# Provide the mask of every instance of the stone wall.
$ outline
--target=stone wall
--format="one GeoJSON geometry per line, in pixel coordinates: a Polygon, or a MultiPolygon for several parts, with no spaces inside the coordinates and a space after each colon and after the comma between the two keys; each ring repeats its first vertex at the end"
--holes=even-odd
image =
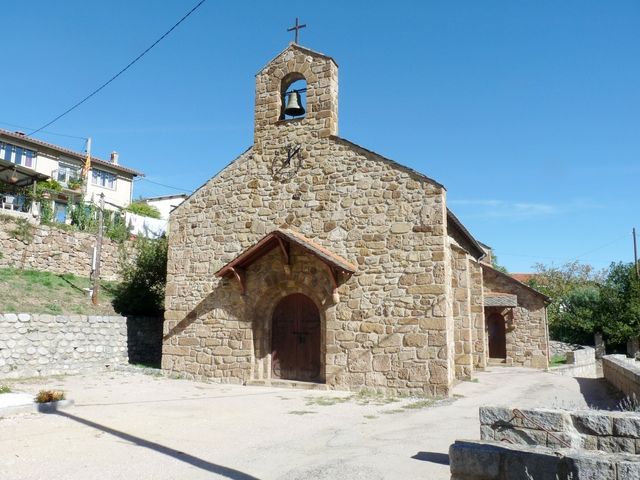
{"type": "Polygon", "coordinates": [[[0,315],[0,378],[10,378],[75,373],[123,364],[127,364],[127,327],[125,318],[117,316],[59,316],[9,313],[0,315]]]}
{"type": "Polygon", "coordinates": [[[602,358],[603,373],[606,380],[619,390],[629,396],[635,395],[640,400],[640,362],[633,358],[629,358],[624,355],[607,355],[602,358]]]}
{"type": "Polygon", "coordinates": [[[545,300],[544,296],[532,289],[487,265],[483,265],[484,293],[507,294],[513,294],[517,296],[517,306],[513,308],[495,307],[484,307],[487,315],[493,312],[501,313],[506,322],[506,364],[537,368],[548,368],[548,330],[545,300]]]}
{"type": "MultiPolygon", "coordinates": [[[[14,233],[18,225],[15,220],[0,216],[0,269],[6,267],[44,271],[61,274],[68,273],[88,278],[91,272],[93,251],[96,241],[96,236],[90,233],[62,230],[54,226],[36,225],[29,227],[32,234],[22,235],[14,233]]],[[[118,244],[108,239],[104,239],[102,248],[101,277],[106,280],[119,280],[119,270],[120,248],[118,244]]]]}
{"type": "Polygon", "coordinates": [[[518,409],[507,407],[479,407],[481,440],[504,441],[514,444],[538,445],[553,448],[575,448],[589,450],[598,450],[603,452],[640,454],[640,413],[632,412],[617,412],[594,410],[579,410],[573,411],[550,409],[518,409]]]}
{"type": "Polygon", "coordinates": [[[591,347],[586,346],[578,349],[566,351],[564,354],[566,357],[566,364],[549,368],[549,372],[566,376],[589,378],[596,378],[597,374],[597,370],[595,354],[595,349],[591,347]]]}
{"type": "Polygon", "coordinates": [[[473,325],[473,319],[471,309],[471,289],[470,266],[467,252],[454,244],[451,251],[453,308],[455,351],[455,370],[456,378],[463,379],[470,379],[474,368],[472,329],[473,325]]]}
{"type": "Polygon", "coordinates": [[[640,478],[640,456],[621,453],[609,453],[571,449],[509,444],[489,441],[456,441],[449,449],[451,480],[628,480],[640,478]]]}
{"type": "Polygon", "coordinates": [[[170,218],[163,369],[235,382],[244,382],[269,375],[270,349],[259,339],[268,337],[274,302],[298,286],[315,302],[321,312],[326,330],[322,346],[324,379],[331,388],[358,389],[364,386],[416,393],[448,395],[453,378],[454,349],[451,292],[451,269],[447,237],[445,188],[426,177],[333,135],[337,132],[337,68],[332,59],[293,45],[275,58],[256,79],[256,126],[254,146],[175,209],[170,218]],[[332,298],[330,282],[314,259],[297,253],[293,258],[291,280],[280,260],[264,258],[247,268],[247,295],[241,295],[237,286],[213,276],[219,269],[276,228],[292,229],[358,266],[355,275],[340,279],[337,303],[332,298]],[[283,84],[300,74],[306,77],[308,116],[290,121],[278,121],[283,84]],[[301,145],[299,153],[287,162],[287,146],[301,145]]]}

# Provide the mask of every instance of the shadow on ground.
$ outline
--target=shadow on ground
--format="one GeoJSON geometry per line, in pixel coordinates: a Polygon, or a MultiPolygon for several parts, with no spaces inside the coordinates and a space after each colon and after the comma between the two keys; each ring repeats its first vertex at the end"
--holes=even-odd
{"type": "Polygon", "coordinates": [[[581,393],[587,404],[592,408],[606,410],[615,410],[622,397],[621,393],[612,386],[603,378],[582,378],[576,377],[581,393]]]}
{"type": "Polygon", "coordinates": [[[449,455],[447,454],[435,452],[424,452],[422,451],[411,457],[414,459],[423,461],[447,466],[450,464],[449,459],[449,455]]]}
{"type": "Polygon", "coordinates": [[[160,444],[143,439],[135,436],[97,423],[62,411],[57,411],[55,414],[99,430],[117,437],[141,447],[147,448],[175,459],[206,471],[220,475],[233,480],[259,480],[258,478],[234,469],[222,466],[160,444]]]}

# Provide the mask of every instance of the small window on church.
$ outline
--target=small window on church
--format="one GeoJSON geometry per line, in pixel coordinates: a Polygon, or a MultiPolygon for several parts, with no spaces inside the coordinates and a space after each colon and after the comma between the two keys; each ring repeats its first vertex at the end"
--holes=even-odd
{"type": "Polygon", "coordinates": [[[301,118],[305,116],[306,112],[306,93],[307,85],[305,79],[299,74],[292,74],[284,78],[282,85],[282,107],[281,120],[290,120],[296,118],[301,118]]]}

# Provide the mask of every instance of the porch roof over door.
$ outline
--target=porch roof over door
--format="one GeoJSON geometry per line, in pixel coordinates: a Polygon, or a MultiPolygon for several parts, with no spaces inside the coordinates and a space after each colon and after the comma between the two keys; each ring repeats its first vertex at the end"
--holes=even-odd
{"type": "Polygon", "coordinates": [[[268,234],[256,243],[247,249],[215,273],[216,276],[221,277],[229,275],[236,275],[237,270],[243,270],[275,248],[279,248],[287,264],[289,257],[289,245],[293,244],[299,247],[318,258],[328,266],[339,271],[352,274],[356,271],[357,267],[342,257],[332,252],[297,232],[291,230],[277,229],[268,234]]]}

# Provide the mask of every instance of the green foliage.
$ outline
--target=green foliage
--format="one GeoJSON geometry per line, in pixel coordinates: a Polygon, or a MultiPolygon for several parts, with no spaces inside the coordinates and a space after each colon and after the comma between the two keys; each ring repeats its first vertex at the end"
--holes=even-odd
{"type": "Polygon", "coordinates": [[[124,315],[146,315],[161,316],[164,310],[164,295],[166,282],[167,254],[168,243],[166,238],[150,239],[139,237],[135,244],[135,262],[123,266],[123,281],[116,289],[113,304],[116,311],[124,315]]]}
{"type": "Polygon", "coordinates": [[[507,268],[499,264],[497,256],[494,254],[492,254],[492,267],[497,270],[503,273],[508,274],[509,274],[507,268]]]}
{"type": "Polygon", "coordinates": [[[128,211],[135,214],[152,218],[159,219],[162,217],[158,209],[154,206],[149,205],[142,201],[135,201],[130,204],[127,208],[128,211]]]}
{"type": "Polygon", "coordinates": [[[29,223],[26,219],[20,218],[16,220],[16,224],[15,228],[10,231],[11,235],[15,238],[27,244],[31,243],[33,239],[35,232],[35,227],[29,223]]]}
{"type": "MultiPolygon", "coordinates": [[[[79,202],[68,206],[67,210],[72,225],[79,230],[94,233],[98,232],[98,207],[94,204],[90,202],[79,202]]],[[[103,217],[103,231],[105,237],[115,241],[121,243],[129,238],[129,230],[122,215],[118,212],[104,210],[103,217]]]]}
{"type": "Polygon", "coordinates": [[[640,282],[636,277],[633,264],[613,263],[607,271],[596,271],[589,265],[581,264],[576,261],[557,267],[547,267],[540,264],[536,265],[537,274],[528,284],[551,297],[552,301],[548,308],[549,329],[551,338],[572,343],[591,344],[595,333],[602,332],[609,345],[622,344],[632,337],[640,335],[640,282]]]}
{"type": "Polygon", "coordinates": [[[567,358],[566,360],[566,355],[560,354],[554,354],[551,359],[550,362],[550,367],[560,366],[566,364],[567,358]]]}
{"type": "Polygon", "coordinates": [[[9,386],[4,384],[0,384],[0,394],[10,393],[11,391],[10,387],[9,386]]]}
{"type": "Polygon", "coordinates": [[[640,281],[637,277],[633,263],[615,263],[610,266],[609,273],[601,289],[601,302],[599,303],[598,314],[601,324],[601,329],[610,343],[618,344],[626,342],[629,338],[640,336],[640,281]]]}

